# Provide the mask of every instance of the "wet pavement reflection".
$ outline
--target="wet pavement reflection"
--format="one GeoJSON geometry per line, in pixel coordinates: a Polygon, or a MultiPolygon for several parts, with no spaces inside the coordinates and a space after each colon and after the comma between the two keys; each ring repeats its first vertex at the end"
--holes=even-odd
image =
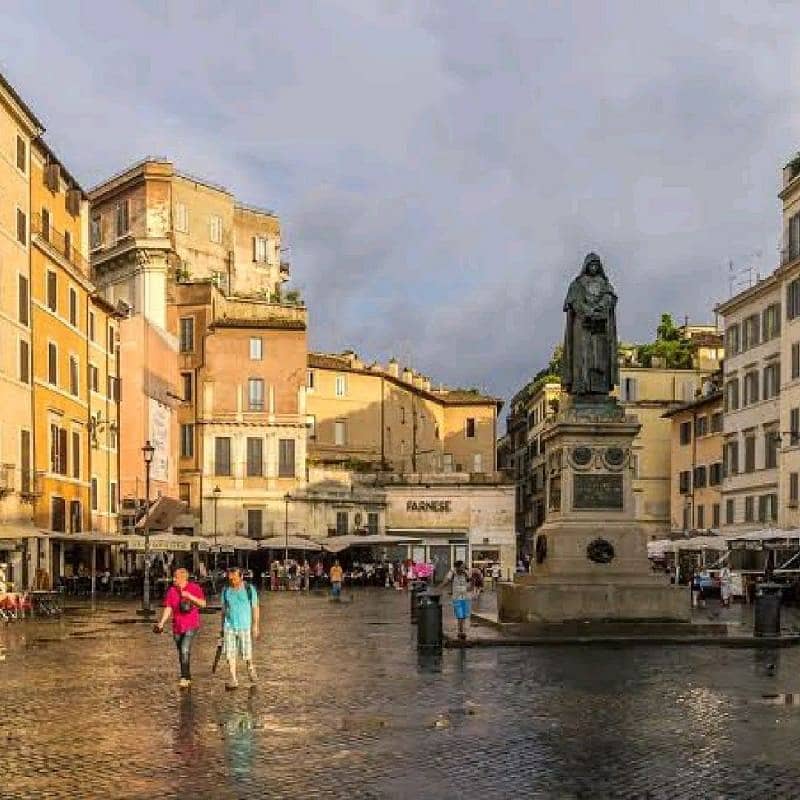
{"type": "Polygon", "coordinates": [[[133,604],[74,606],[62,620],[7,625],[0,630],[3,719],[0,758],[4,799],[100,797],[129,798],[338,798],[535,797],[793,797],[800,779],[800,650],[753,650],[649,647],[625,648],[574,647],[481,649],[417,653],[406,594],[380,590],[355,591],[352,603],[332,604],[322,595],[266,594],[262,639],[256,644],[257,686],[224,692],[225,667],[211,676],[217,617],[207,616],[193,656],[194,685],[189,693],[178,690],[175,652],[169,637],[158,637],[136,619],[133,604]]]}

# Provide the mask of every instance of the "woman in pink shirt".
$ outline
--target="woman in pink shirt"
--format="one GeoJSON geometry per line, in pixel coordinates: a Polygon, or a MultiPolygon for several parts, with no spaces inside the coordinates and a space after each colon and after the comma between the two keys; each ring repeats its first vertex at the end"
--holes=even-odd
{"type": "Polygon", "coordinates": [[[207,606],[202,588],[197,584],[189,580],[188,570],[179,567],[174,573],[173,584],[168,590],[164,599],[164,607],[161,618],[154,629],[158,634],[162,632],[168,619],[172,616],[173,637],[178,651],[181,677],[179,684],[181,688],[188,688],[191,682],[190,667],[190,657],[193,640],[200,626],[200,618],[199,609],[207,606]]]}

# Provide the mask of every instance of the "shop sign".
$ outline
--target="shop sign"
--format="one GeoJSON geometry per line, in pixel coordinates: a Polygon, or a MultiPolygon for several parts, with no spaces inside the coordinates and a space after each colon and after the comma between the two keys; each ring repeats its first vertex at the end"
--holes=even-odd
{"type": "Polygon", "coordinates": [[[406,506],[406,511],[430,512],[447,513],[452,511],[452,504],[450,500],[408,500],[406,506]]]}

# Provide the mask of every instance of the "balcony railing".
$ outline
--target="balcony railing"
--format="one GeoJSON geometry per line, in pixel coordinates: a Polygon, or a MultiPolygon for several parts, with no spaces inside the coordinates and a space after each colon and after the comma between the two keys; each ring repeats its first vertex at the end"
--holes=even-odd
{"type": "Polygon", "coordinates": [[[63,233],[54,228],[51,224],[43,222],[41,213],[32,213],[31,220],[31,234],[36,236],[84,274],[88,274],[89,270],[87,261],[72,244],[63,233]]]}

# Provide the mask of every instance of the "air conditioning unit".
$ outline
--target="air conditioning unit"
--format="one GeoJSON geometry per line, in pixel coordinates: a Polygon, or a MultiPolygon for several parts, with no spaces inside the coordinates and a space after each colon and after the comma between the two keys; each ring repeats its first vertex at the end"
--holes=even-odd
{"type": "Polygon", "coordinates": [[[46,187],[52,192],[57,192],[59,188],[60,176],[60,166],[56,163],[48,163],[45,167],[43,176],[46,187]]]}

